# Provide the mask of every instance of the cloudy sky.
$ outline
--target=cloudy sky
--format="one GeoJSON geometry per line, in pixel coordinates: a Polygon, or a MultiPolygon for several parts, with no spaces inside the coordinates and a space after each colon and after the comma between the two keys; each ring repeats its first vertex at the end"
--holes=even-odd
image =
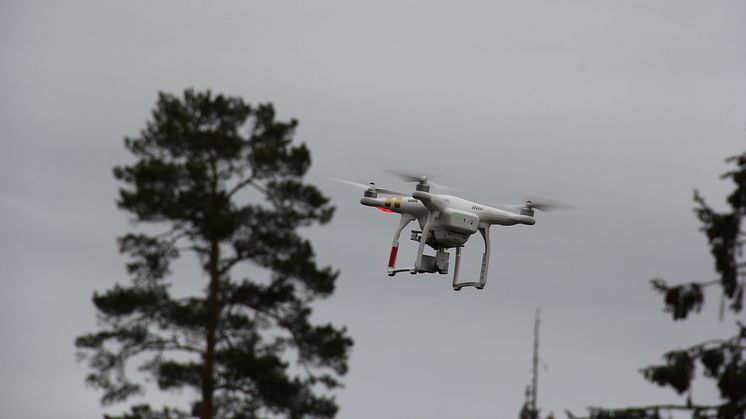
{"type": "MultiPolygon", "coordinates": [[[[114,238],[133,227],[115,206],[116,187],[110,167],[129,161],[121,138],[138,134],[160,90],[179,94],[187,86],[241,96],[251,103],[273,101],[281,117],[300,119],[297,138],[311,147],[314,163],[308,178],[333,198],[339,210],[331,225],[304,232],[315,241],[319,261],[341,269],[336,295],[316,306],[316,319],[347,326],[356,343],[345,388],[337,392],[341,418],[508,418],[517,415],[529,377],[533,312],[542,306],[540,405],[546,410],[583,412],[588,405],[625,406],[678,400],[671,392],[646,384],[636,369],[658,360],[663,351],[731,332],[734,318],[717,321],[717,296],[711,294],[702,315],[674,326],[646,282],[654,276],[679,281],[714,279],[713,265],[691,210],[692,188],[698,188],[719,208],[730,186],[716,177],[726,169],[722,158],[743,151],[746,144],[746,3],[739,1],[398,1],[392,2],[116,1],[4,1],[0,4],[0,416],[11,418],[85,418],[123,410],[123,405],[101,408],[96,391],[84,386],[85,365],[75,362],[74,336],[96,329],[91,293],[128,280],[114,238]],[[550,197],[574,205],[577,210],[538,215],[537,225],[494,229],[491,273],[486,289],[453,292],[446,276],[386,277],[384,268],[397,218],[359,205],[359,191],[324,180],[333,176],[401,188],[403,184],[380,170],[393,167],[440,174],[440,182],[466,189],[463,196],[484,203],[518,203],[521,192],[550,197]]],[[[186,290],[205,281],[186,261],[177,268],[175,281],[186,290]]],[[[466,249],[464,279],[477,276],[481,242],[475,238],[466,249]]],[[[715,401],[714,393],[705,381],[694,390],[694,401],[715,401]]],[[[149,393],[145,399],[155,404],[179,401],[184,395],[149,393]]],[[[414,242],[402,241],[401,262],[414,255],[414,242]]]]}

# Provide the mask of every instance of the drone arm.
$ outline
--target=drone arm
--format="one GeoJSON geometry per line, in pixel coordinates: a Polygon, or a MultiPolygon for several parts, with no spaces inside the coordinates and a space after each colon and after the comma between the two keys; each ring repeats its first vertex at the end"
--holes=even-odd
{"type": "MultiPolygon", "coordinates": [[[[396,272],[395,266],[398,250],[399,244],[399,240],[401,233],[406,226],[408,224],[416,218],[411,215],[406,213],[402,213],[398,227],[395,233],[393,238],[391,250],[388,263],[388,275],[393,276],[396,272]]],[[[408,268],[403,270],[410,270],[408,268]]]]}

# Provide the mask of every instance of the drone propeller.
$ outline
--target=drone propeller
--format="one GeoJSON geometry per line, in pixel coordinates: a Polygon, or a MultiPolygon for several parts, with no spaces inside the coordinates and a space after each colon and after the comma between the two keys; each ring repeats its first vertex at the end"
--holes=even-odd
{"type": "Polygon", "coordinates": [[[436,175],[424,175],[413,172],[402,170],[383,170],[397,177],[406,182],[418,183],[418,185],[431,185],[441,189],[452,190],[457,190],[464,191],[462,189],[441,184],[430,181],[431,178],[436,177],[436,175]]]}
{"type": "Polygon", "coordinates": [[[573,209],[573,206],[556,201],[545,198],[529,195],[522,195],[525,204],[524,206],[532,209],[536,209],[545,212],[564,209],[573,209]]]}
{"type": "Polygon", "coordinates": [[[408,196],[410,194],[401,192],[387,188],[381,187],[376,186],[373,182],[366,184],[361,183],[342,179],[334,178],[327,178],[327,179],[360,188],[361,189],[373,192],[385,194],[394,195],[408,196]]]}
{"type": "Polygon", "coordinates": [[[389,169],[391,170],[384,170],[384,171],[393,175],[401,179],[406,182],[428,182],[429,178],[436,176],[431,175],[424,175],[409,171],[401,170],[389,169]]]}
{"type": "Polygon", "coordinates": [[[520,205],[495,205],[495,207],[509,211],[526,215],[533,215],[533,211],[534,209],[546,212],[563,209],[572,209],[575,207],[556,201],[529,195],[521,195],[525,202],[520,205]]]}

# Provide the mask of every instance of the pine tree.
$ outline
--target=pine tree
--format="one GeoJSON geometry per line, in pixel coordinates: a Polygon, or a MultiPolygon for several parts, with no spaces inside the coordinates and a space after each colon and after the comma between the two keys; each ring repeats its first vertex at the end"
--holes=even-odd
{"type": "MultiPolygon", "coordinates": [[[[133,280],[129,285],[117,285],[92,297],[101,325],[98,331],[77,337],[76,344],[81,358],[87,359],[91,370],[85,381],[103,391],[102,404],[120,402],[143,391],[142,378],[153,378],[161,390],[192,389],[199,395],[191,407],[191,415],[203,418],[251,418],[271,416],[329,418],[338,410],[331,390],[341,385],[338,378],[346,373],[348,354],[353,342],[343,329],[330,324],[316,325],[311,323],[312,301],[332,295],[338,271],[317,265],[311,243],[299,235],[298,228],[329,222],[334,210],[326,196],[302,180],[312,161],[306,144],[292,144],[297,121],[278,122],[272,104],[249,105],[240,98],[186,90],[181,98],[160,93],[152,115],[137,138],[124,138],[125,147],[136,157],[133,164],[114,167],[114,175],[122,184],[117,205],[154,233],[132,232],[118,238],[120,251],[131,258],[126,267],[133,280]],[[172,296],[170,263],[185,253],[195,254],[206,282],[203,293],[179,298],[172,296]],[[245,263],[259,268],[256,278],[240,278],[235,268],[245,263]],[[261,197],[253,203],[249,190],[261,197]]],[[[148,405],[139,405],[120,418],[166,418],[187,416],[185,409],[152,410],[148,405]]]]}
{"type": "MultiPolygon", "coordinates": [[[[720,419],[746,419],[746,325],[736,321],[736,331],[732,337],[709,340],[687,348],[670,351],[663,356],[664,363],[645,367],[641,371],[645,379],[660,386],[669,387],[681,395],[686,394],[686,401],[681,404],[670,404],[614,409],[591,408],[590,418],[595,419],[658,419],[665,412],[680,411],[690,412],[693,419],[715,418],[720,419]],[[721,398],[717,404],[700,404],[695,401],[691,391],[691,385],[699,366],[704,376],[715,381],[721,398]]],[[[719,287],[722,292],[721,315],[727,303],[729,310],[736,314],[740,313],[743,307],[743,296],[746,283],[746,261],[743,257],[743,246],[746,241],[746,233],[742,222],[746,214],[746,153],[728,158],[726,162],[735,164],[735,168],[721,176],[735,182],[735,190],[726,198],[730,210],[718,212],[708,205],[700,193],[695,190],[694,199],[696,203],[695,212],[701,223],[701,230],[706,234],[719,278],[713,281],[692,282],[671,286],[661,279],[653,279],[651,283],[654,290],[663,295],[665,311],[671,314],[674,321],[684,320],[693,312],[699,312],[704,303],[704,288],[709,287],[719,287]]]]}

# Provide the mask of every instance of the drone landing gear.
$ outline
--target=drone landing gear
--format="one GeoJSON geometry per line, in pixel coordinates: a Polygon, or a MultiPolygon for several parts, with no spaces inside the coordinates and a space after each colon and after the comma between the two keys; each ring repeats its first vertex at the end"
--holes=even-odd
{"type": "MultiPolygon", "coordinates": [[[[408,223],[414,220],[413,216],[403,213],[393,239],[387,270],[387,274],[392,277],[401,272],[408,272],[413,275],[419,273],[434,273],[447,274],[449,267],[449,254],[446,249],[437,249],[435,256],[423,254],[426,239],[435,215],[431,211],[422,232],[413,231],[412,239],[419,242],[419,246],[415,266],[411,267],[395,267],[401,233],[408,223]]],[[[485,248],[482,259],[479,281],[465,282],[458,282],[461,254],[461,247],[456,247],[456,253],[452,287],[455,291],[459,291],[464,287],[471,286],[481,290],[485,287],[488,272],[490,249],[489,226],[478,228],[485,242],[485,248]]]]}
{"type": "Polygon", "coordinates": [[[398,252],[399,243],[398,241],[402,231],[406,226],[407,224],[415,219],[414,217],[406,213],[402,213],[399,225],[396,231],[393,239],[392,246],[389,258],[387,272],[389,276],[393,277],[396,273],[405,272],[411,272],[415,269],[411,267],[401,268],[396,268],[395,265],[398,252]]]}
{"type": "Polygon", "coordinates": [[[420,242],[420,249],[418,253],[417,262],[414,267],[396,267],[396,262],[399,245],[398,241],[403,230],[409,222],[416,219],[412,216],[403,212],[399,225],[394,236],[388,262],[387,274],[392,277],[398,273],[404,272],[408,272],[413,275],[419,273],[436,273],[447,274],[448,270],[449,256],[448,252],[443,249],[437,250],[436,255],[432,256],[422,254],[425,242],[424,238],[428,233],[429,229],[428,225],[423,232],[413,231],[412,240],[420,242]]]}
{"type": "Polygon", "coordinates": [[[461,247],[456,247],[456,253],[453,280],[453,284],[452,284],[454,291],[459,291],[464,287],[472,286],[480,290],[483,289],[486,283],[489,263],[490,248],[489,231],[489,227],[482,228],[478,228],[483,237],[485,242],[485,250],[482,257],[482,261],[479,282],[458,282],[461,253],[461,247]]]}

